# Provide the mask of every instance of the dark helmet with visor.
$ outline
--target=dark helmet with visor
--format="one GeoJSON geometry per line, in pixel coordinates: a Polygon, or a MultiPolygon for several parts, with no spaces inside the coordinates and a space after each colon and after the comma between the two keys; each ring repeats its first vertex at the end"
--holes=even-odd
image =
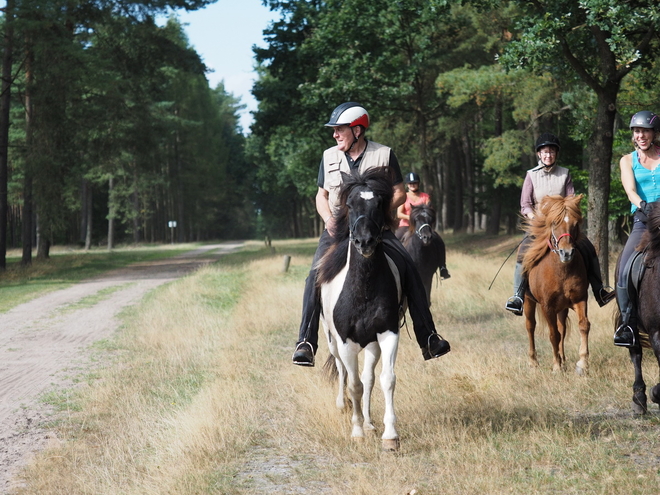
{"type": "Polygon", "coordinates": [[[420,179],[419,175],[413,172],[409,172],[411,173],[406,174],[405,179],[406,184],[413,183],[419,183],[420,179]]]}
{"type": "Polygon", "coordinates": [[[328,122],[324,125],[328,127],[335,127],[345,125],[352,127],[360,125],[367,129],[370,123],[369,116],[365,108],[357,102],[345,102],[336,107],[333,111],[328,122]]]}
{"type": "Polygon", "coordinates": [[[547,146],[553,146],[557,148],[557,152],[561,149],[559,138],[553,134],[549,133],[544,133],[539,136],[536,142],[535,149],[537,153],[542,147],[547,146]]]}
{"type": "Polygon", "coordinates": [[[657,115],[652,112],[648,111],[641,111],[634,114],[631,119],[629,127],[631,129],[635,127],[640,128],[653,129],[657,131],[660,130],[660,119],[657,115]]]}

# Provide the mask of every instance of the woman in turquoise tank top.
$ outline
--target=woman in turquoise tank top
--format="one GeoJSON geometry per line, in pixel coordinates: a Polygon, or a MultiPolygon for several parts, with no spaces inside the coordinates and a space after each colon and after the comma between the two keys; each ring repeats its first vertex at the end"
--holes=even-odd
{"type": "Polygon", "coordinates": [[[636,308],[627,291],[629,272],[628,262],[646,229],[647,215],[650,211],[650,203],[660,200],[660,144],[660,118],[651,111],[641,111],[633,115],[630,124],[633,144],[636,150],[620,159],[621,182],[630,202],[633,215],[633,227],[620,257],[616,291],[617,302],[621,313],[621,323],[614,334],[614,345],[629,347],[635,345],[637,334],[636,308]]]}

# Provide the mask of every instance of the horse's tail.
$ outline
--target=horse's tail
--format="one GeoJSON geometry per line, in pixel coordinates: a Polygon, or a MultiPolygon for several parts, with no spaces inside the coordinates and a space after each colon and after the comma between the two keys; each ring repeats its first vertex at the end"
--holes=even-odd
{"type": "Polygon", "coordinates": [[[327,359],[323,366],[322,371],[323,376],[328,382],[335,383],[338,379],[339,374],[336,365],[335,357],[331,353],[327,359]]]}

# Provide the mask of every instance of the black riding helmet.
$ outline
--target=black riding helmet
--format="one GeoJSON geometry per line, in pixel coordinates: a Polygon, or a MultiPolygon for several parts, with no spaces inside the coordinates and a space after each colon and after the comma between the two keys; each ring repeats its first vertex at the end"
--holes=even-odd
{"type": "Polygon", "coordinates": [[[629,127],[631,129],[635,127],[642,128],[653,129],[658,131],[660,127],[660,119],[657,115],[650,111],[641,111],[634,114],[631,119],[629,127]]]}
{"type": "Polygon", "coordinates": [[[409,172],[411,173],[406,174],[405,181],[406,184],[418,182],[416,183],[420,183],[420,179],[419,175],[413,172],[409,172]]]}
{"type": "Polygon", "coordinates": [[[542,147],[547,146],[552,146],[556,147],[558,152],[561,148],[559,138],[553,134],[549,133],[544,133],[539,136],[536,142],[535,149],[537,153],[542,147]]]}

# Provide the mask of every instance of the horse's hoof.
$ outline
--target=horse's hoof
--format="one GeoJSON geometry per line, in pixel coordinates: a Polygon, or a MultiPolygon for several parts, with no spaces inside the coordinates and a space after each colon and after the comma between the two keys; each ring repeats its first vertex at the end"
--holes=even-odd
{"type": "Polygon", "coordinates": [[[386,452],[395,452],[399,451],[400,445],[400,440],[397,438],[393,439],[383,439],[382,442],[382,450],[386,452]]]}
{"type": "Polygon", "coordinates": [[[643,415],[647,413],[647,398],[645,393],[641,391],[641,393],[633,395],[632,406],[633,414],[638,415],[643,415]]]}
{"type": "Polygon", "coordinates": [[[650,395],[651,401],[657,404],[660,404],[660,384],[656,384],[651,390],[650,395]]]}
{"type": "Polygon", "coordinates": [[[588,370],[585,368],[578,366],[576,366],[575,371],[578,376],[587,376],[588,374],[588,370]]]}

